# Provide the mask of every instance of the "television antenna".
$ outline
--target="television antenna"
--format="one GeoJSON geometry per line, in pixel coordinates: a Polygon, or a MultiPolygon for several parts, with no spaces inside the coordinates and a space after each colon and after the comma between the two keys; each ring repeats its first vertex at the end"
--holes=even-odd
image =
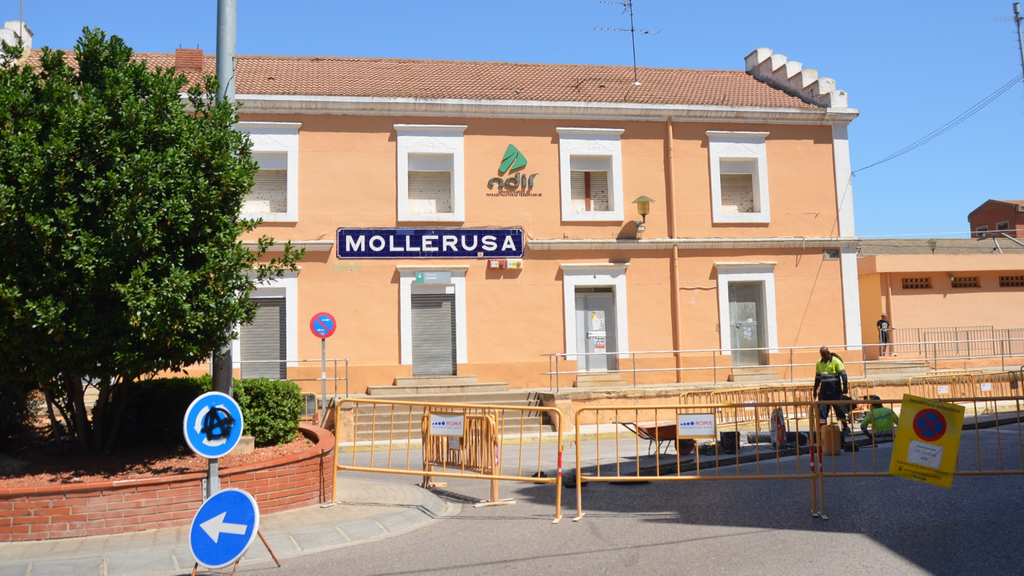
{"type": "Polygon", "coordinates": [[[630,18],[630,28],[595,28],[594,31],[609,31],[628,32],[631,34],[634,76],[633,86],[638,86],[642,83],[638,81],[635,37],[637,33],[644,35],[657,34],[662,30],[654,31],[635,27],[634,23],[633,0],[627,0],[619,1],[603,0],[599,3],[623,6],[623,14],[628,13],[630,18]]]}

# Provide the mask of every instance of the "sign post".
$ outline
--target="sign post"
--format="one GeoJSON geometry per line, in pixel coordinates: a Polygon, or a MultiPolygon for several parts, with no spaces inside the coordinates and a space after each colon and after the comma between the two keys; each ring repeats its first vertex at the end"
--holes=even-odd
{"type": "Polygon", "coordinates": [[[220,490],[218,458],[231,452],[237,445],[242,435],[244,421],[240,406],[232,397],[220,392],[208,392],[195,399],[187,409],[183,424],[186,443],[194,453],[208,459],[208,474],[203,502],[193,519],[189,535],[190,550],[197,561],[193,575],[200,564],[210,568],[221,568],[237,562],[258,534],[277,565],[281,565],[276,556],[259,532],[259,508],[253,496],[244,491],[236,489],[220,490]]]}
{"type": "Polygon", "coordinates": [[[327,407],[326,396],[326,339],[335,333],[337,325],[335,318],[329,313],[325,312],[321,312],[314,315],[310,322],[310,328],[313,335],[321,339],[322,364],[321,368],[322,386],[321,406],[323,411],[321,418],[321,427],[326,421],[326,411],[327,407]]]}
{"type": "Polygon", "coordinates": [[[904,394],[900,416],[901,426],[895,437],[889,472],[892,475],[951,489],[956,464],[965,408],[961,405],[904,394]]]}

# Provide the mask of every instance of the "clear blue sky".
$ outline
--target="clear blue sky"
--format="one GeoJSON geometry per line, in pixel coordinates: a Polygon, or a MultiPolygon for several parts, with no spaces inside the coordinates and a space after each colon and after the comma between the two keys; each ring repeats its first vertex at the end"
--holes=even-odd
{"type": "MultiPolygon", "coordinates": [[[[639,63],[644,66],[743,70],[743,57],[756,47],[768,47],[836,80],[862,114],[850,127],[854,169],[873,163],[944,124],[1022,72],[1013,21],[1011,0],[810,2],[703,2],[672,0],[635,0],[636,26],[662,32],[637,39],[639,63]]],[[[560,63],[631,64],[629,34],[593,31],[594,27],[626,27],[629,21],[620,8],[593,0],[435,1],[387,0],[383,1],[239,0],[238,52],[243,54],[328,55],[560,63]]],[[[907,155],[858,174],[854,181],[857,233],[864,236],[968,234],[967,214],[987,198],[1024,199],[1024,85],[1020,85],[944,136],[907,155]]],[[[216,0],[178,0],[170,2],[51,0],[25,0],[25,20],[35,33],[34,47],[72,48],[83,26],[97,26],[122,37],[137,51],[170,51],[179,46],[215,51],[216,0]]],[[[0,0],[0,19],[18,19],[19,0],[0,0]]]]}

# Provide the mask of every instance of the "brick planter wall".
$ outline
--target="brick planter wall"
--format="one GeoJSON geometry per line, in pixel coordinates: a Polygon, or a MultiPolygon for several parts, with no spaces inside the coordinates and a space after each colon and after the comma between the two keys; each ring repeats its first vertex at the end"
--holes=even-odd
{"type": "MultiPolygon", "coordinates": [[[[206,476],[205,472],[136,479],[0,490],[0,542],[50,539],[123,533],[187,525],[202,502],[201,482],[206,476]]],[[[335,441],[333,435],[325,429],[300,424],[300,432],[316,445],[296,454],[253,464],[226,469],[221,472],[221,488],[240,488],[252,494],[258,502],[261,513],[271,513],[329,501],[333,489],[335,441]]]]}

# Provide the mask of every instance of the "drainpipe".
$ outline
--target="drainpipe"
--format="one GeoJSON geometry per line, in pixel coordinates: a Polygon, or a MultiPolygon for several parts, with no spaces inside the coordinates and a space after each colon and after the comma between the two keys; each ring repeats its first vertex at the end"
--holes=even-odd
{"type": "MultiPolygon", "coordinates": [[[[682,355],[678,352],[682,346],[681,317],[679,298],[679,265],[678,244],[672,246],[670,287],[671,291],[671,308],[673,339],[673,347],[676,370],[675,374],[677,382],[681,382],[682,355]]],[[[672,118],[668,117],[666,123],[666,203],[668,236],[672,239],[676,238],[676,224],[674,164],[673,141],[673,125],[672,118]]]]}

